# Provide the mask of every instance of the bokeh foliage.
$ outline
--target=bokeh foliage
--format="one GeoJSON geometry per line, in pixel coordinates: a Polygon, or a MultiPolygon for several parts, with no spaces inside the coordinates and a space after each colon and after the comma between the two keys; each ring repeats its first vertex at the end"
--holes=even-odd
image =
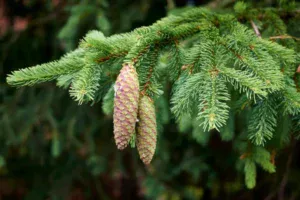
{"type": "MultiPolygon", "coordinates": [[[[64,52],[76,48],[79,39],[89,30],[97,28],[107,35],[128,31],[142,25],[148,25],[166,15],[167,2],[153,1],[119,1],[113,4],[108,1],[63,1],[56,4],[41,4],[37,1],[22,4],[23,12],[12,11],[9,16],[13,19],[21,13],[23,17],[30,15],[27,28],[20,32],[9,30],[1,39],[1,89],[3,100],[0,111],[1,115],[0,152],[0,195],[10,198],[43,199],[47,198],[62,199],[79,197],[83,199],[130,199],[134,198],[165,199],[217,199],[221,196],[230,199],[274,197],[299,197],[299,163],[296,159],[298,143],[296,139],[299,125],[299,118],[283,117],[277,120],[276,133],[266,148],[252,146],[247,140],[247,133],[242,132],[252,111],[248,108],[254,103],[242,97],[231,107],[237,108],[229,113],[230,121],[218,131],[203,131],[198,125],[197,119],[193,120],[183,116],[177,124],[169,109],[170,91],[157,100],[159,133],[157,153],[151,166],[146,167],[138,160],[136,150],[129,149],[120,153],[115,147],[112,134],[111,101],[112,93],[97,94],[100,100],[104,96],[103,103],[79,106],[68,97],[67,92],[50,83],[44,84],[31,88],[14,89],[7,86],[4,77],[13,70],[49,61],[57,58],[64,52]],[[276,174],[266,174],[261,168],[273,173],[276,159],[276,174]],[[256,183],[257,187],[249,192],[245,187],[252,188],[256,183]],[[45,16],[45,20],[39,20],[45,16]],[[253,174],[257,174],[257,180],[253,174]]],[[[232,10],[239,17],[239,21],[251,28],[251,19],[259,28],[263,38],[280,36],[272,39],[289,48],[299,51],[299,13],[295,12],[296,4],[283,1],[271,3],[257,2],[235,3],[214,1],[207,5],[216,10],[232,10]],[[279,8],[280,12],[275,15],[272,7],[268,11],[253,8],[262,6],[271,6],[279,8]]],[[[168,58],[162,57],[160,65],[162,69],[168,65],[168,58]]],[[[181,9],[173,9],[168,12],[181,13],[181,9]]],[[[104,91],[108,91],[112,88],[108,84],[104,91]]],[[[239,98],[238,94],[233,93],[232,98],[239,98]]],[[[298,82],[300,76],[296,74],[294,78],[298,82]]],[[[62,83],[69,81],[66,76],[62,83]]]]}

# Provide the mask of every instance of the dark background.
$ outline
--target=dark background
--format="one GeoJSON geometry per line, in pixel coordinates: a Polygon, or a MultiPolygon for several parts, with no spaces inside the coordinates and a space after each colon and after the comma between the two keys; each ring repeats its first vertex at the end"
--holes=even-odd
{"type": "MultiPolygon", "coordinates": [[[[119,0],[109,1],[97,0],[93,1],[63,0],[0,0],[0,92],[1,96],[0,103],[0,199],[79,199],[227,199],[300,199],[300,142],[292,138],[291,145],[276,154],[277,174],[271,174],[258,170],[257,187],[252,190],[245,189],[243,173],[236,172],[235,160],[242,156],[233,150],[232,143],[222,141],[217,133],[212,133],[208,144],[203,145],[199,144],[189,136],[190,130],[179,131],[173,119],[166,124],[152,165],[145,167],[139,159],[136,150],[129,148],[122,152],[118,151],[113,140],[112,117],[102,114],[101,102],[94,105],[78,105],[69,96],[67,91],[56,87],[54,82],[18,89],[9,87],[5,81],[6,75],[15,70],[57,59],[66,52],[75,48],[82,37],[91,29],[99,29],[107,35],[129,31],[137,27],[146,26],[167,15],[167,11],[172,8],[172,1],[156,0],[119,0]]],[[[178,0],[174,2],[177,7],[206,5],[215,9],[231,9],[235,1],[206,1],[178,0]]],[[[277,6],[277,1],[251,1],[258,6],[277,6]]]]}

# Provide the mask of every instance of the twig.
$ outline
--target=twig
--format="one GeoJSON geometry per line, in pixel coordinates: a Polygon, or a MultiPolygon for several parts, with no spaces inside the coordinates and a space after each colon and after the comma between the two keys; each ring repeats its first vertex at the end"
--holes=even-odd
{"type": "Polygon", "coordinates": [[[295,36],[285,35],[281,35],[277,36],[273,36],[269,38],[270,40],[279,39],[293,39],[299,41],[300,41],[300,38],[294,37],[295,36]]]}
{"type": "Polygon", "coordinates": [[[278,199],[280,200],[284,200],[285,187],[287,183],[290,169],[291,163],[292,163],[293,155],[294,143],[292,146],[291,153],[289,154],[286,166],[286,168],[283,178],[279,187],[278,195],[278,199]]]}
{"type": "MultiPolygon", "coordinates": [[[[148,72],[147,81],[144,86],[144,88],[141,93],[141,94],[145,95],[145,94],[151,83],[151,78],[153,74],[153,69],[155,65],[151,66],[150,65],[148,72]]],[[[156,61],[157,63],[158,53],[158,49],[156,45],[155,46],[155,53],[156,61]]]]}
{"type": "Polygon", "coordinates": [[[254,20],[250,20],[250,24],[251,22],[252,27],[254,30],[254,31],[259,38],[261,38],[261,35],[258,28],[254,22],[252,21],[254,20]]]}

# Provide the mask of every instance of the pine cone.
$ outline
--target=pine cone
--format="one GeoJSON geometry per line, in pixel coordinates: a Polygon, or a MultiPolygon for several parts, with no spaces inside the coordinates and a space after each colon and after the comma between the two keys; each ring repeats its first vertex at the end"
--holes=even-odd
{"type": "Polygon", "coordinates": [[[151,161],[153,157],[156,147],[156,138],[157,134],[156,125],[156,117],[154,104],[152,100],[148,97],[147,96],[143,96],[140,100],[139,105],[139,119],[137,131],[137,148],[141,159],[145,164],[149,164],[151,161]]]}
{"type": "Polygon", "coordinates": [[[139,85],[137,73],[133,65],[125,64],[121,70],[117,78],[115,86],[114,111],[114,136],[116,144],[118,149],[122,149],[126,148],[130,140],[131,136],[135,130],[135,126],[137,118],[138,107],[139,93],[139,85]]]}

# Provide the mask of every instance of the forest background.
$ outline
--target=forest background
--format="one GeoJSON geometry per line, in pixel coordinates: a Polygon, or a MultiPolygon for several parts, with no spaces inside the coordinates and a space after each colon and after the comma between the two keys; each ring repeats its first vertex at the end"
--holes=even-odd
{"type": "MultiPolygon", "coordinates": [[[[142,26],[148,26],[169,14],[176,14],[189,7],[204,6],[213,10],[228,12],[238,12],[237,2],[232,0],[199,1],[195,0],[117,0],[113,1],[103,0],[48,0],[0,0],[0,122],[0,199],[154,199],[221,199],[284,199],[300,199],[300,143],[296,133],[290,134],[284,130],[277,130],[289,136],[287,145],[282,146],[280,151],[270,151],[270,162],[276,165],[276,173],[270,174],[258,167],[255,187],[249,190],[245,184],[245,174],[239,163],[246,156],[237,150],[235,139],[239,136],[238,128],[232,128],[246,119],[239,117],[233,118],[231,128],[221,136],[216,130],[200,136],[188,119],[177,122],[168,109],[163,109],[158,119],[161,123],[158,139],[157,150],[151,165],[146,166],[140,161],[136,150],[129,148],[122,152],[117,150],[113,138],[113,123],[112,115],[108,115],[101,102],[92,105],[88,104],[79,105],[69,97],[67,90],[56,87],[54,82],[16,89],[6,84],[6,76],[15,70],[51,61],[59,58],[65,53],[75,49],[80,41],[87,32],[94,29],[102,31],[106,36],[127,32],[142,26]]],[[[291,46],[299,52],[300,20],[299,4],[289,1],[266,1],[244,1],[249,7],[256,8],[272,7],[290,11],[287,15],[280,16],[281,21],[272,25],[281,27],[281,22],[286,26],[286,33],[271,35],[272,29],[263,33],[263,38],[279,37],[273,39],[286,46],[291,46]]],[[[166,108],[167,101],[162,101],[158,108],[166,108]]],[[[253,30],[251,23],[246,25],[253,30]]]]}

